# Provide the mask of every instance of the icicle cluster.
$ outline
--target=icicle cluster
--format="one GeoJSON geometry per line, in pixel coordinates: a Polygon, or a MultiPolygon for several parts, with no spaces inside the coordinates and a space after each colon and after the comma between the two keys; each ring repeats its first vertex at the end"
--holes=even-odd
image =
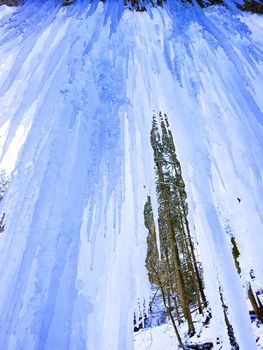
{"type": "Polygon", "coordinates": [[[203,263],[207,297],[211,305],[215,332],[227,343],[221,301],[218,295],[219,280],[241,350],[256,349],[247,314],[245,294],[235,268],[224,227],[227,218],[236,232],[244,279],[252,267],[262,283],[262,181],[263,147],[262,116],[263,103],[261,89],[263,82],[261,22],[256,15],[253,20],[247,15],[239,15],[223,7],[202,9],[198,6],[187,6],[180,2],[168,1],[165,7],[138,14],[124,9],[121,2],[110,1],[105,3],[80,1],[63,9],[57,1],[26,2],[18,9],[0,6],[0,140],[1,168],[12,174],[12,180],[1,204],[1,214],[5,213],[4,230],[0,237],[0,349],[84,349],[99,350],[132,349],[133,311],[139,311],[138,300],[147,299],[148,287],[144,265],[146,254],[146,232],[143,221],[143,207],[148,193],[154,199],[155,183],[151,148],[149,138],[153,109],[168,112],[174,134],[187,188],[192,227],[196,232],[203,263]]]}

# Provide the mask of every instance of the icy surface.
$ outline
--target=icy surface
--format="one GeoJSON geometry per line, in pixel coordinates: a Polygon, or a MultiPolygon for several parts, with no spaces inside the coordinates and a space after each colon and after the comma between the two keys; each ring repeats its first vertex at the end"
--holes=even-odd
{"type": "Polygon", "coordinates": [[[203,263],[206,290],[213,314],[211,333],[222,338],[224,350],[229,348],[218,289],[221,284],[233,327],[241,350],[256,349],[249,320],[245,291],[235,269],[227,232],[230,228],[235,235],[241,254],[242,280],[246,280],[252,267],[261,286],[263,282],[262,197],[263,131],[262,127],[263,87],[263,19],[256,15],[240,15],[219,7],[202,10],[196,6],[188,6],[170,1],[165,8],[152,9],[147,13],[134,13],[123,9],[119,2],[110,1],[105,4],[79,2],[61,10],[59,3],[52,0],[39,3],[29,1],[17,10],[0,6],[0,88],[1,166],[11,172],[13,178],[1,207],[1,213],[6,212],[5,230],[0,237],[0,348],[6,350],[29,349],[124,350],[132,349],[133,311],[139,308],[137,299],[147,298],[148,288],[144,266],[146,234],[143,223],[143,207],[147,194],[154,195],[154,172],[149,137],[153,110],[167,112],[171,124],[188,191],[192,229],[196,234],[203,263]]]}

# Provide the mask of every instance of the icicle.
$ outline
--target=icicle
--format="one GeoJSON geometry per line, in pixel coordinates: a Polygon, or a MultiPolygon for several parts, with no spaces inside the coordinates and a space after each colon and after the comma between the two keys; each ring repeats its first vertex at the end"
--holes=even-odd
{"type": "Polygon", "coordinates": [[[219,332],[226,345],[227,338],[222,319],[222,310],[217,279],[222,286],[231,321],[241,350],[253,350],[255,346],[245,304],[245,292],[236,273],[218,209],[223,208],[236,229],[241,247],[243,263],[247,258],[262,284],[261,252],[262,240],[262,110],[262,39],[259,34],[260,26],[252,25],[250,16],[217,6],[201,10],[197,5],[168,1],[164,7],[141,13],[134,13],[113,1],[107,3],[82,1],[63,9],[57,1],[47,0],[40,2],[28,1],[17,9],[0,8],[0,112],[2,163],[14,168],[13,177],[7,193],[1,202],[1,213],[5,213],[4,230],[0,237],[0,349],[30,348],[61,349],[68,348],[99,350],[132,349],[133,316],[138,307],[138,298],[142,306],[149,290],[144,264],[146,251],[146,231],[143,224],[143,207],[146,199],[144,185],[151,197],[157,232],[158,209],[152,151],[149,139],[153,109],[168,114],[188,192],[191,225],[195,227],[203,262],[207,296],[213,312],[214,338],[219,332]],[[9,158],[10,150],[14,155],[14,162],[9,158]]]}

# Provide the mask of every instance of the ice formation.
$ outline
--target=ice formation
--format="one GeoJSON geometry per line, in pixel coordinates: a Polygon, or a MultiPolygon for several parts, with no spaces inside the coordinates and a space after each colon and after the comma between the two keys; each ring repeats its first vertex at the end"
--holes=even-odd
{"type": "Polygon", "coordinates": [[[235,269],[226,231],[230,227],[235,233],[240,249],[243,281],[253,269],[262,286],[263,216],[262,166],[263,162],[263,97],[262,93],[263,79],[263,20],[259,15],[243,14],[217,6],[205,9],[170,0],[163,8],[149,8],[145,13],[126,11],[118,0],[104,3],[81,1],[63,9],[57,1],[29,1],[17,9],[0,6],[0,85],[1,167],[12,173],[12,181],[1,205],[1,213],[6,213],[5,230],[0,237],[0,348],[7,350],[29,349],[124,350],[132,349],[133,313],[138,306],[138,300],[147,299],[148,287],[144,265],[146,233],[143,222],[143,207],[148,193],[154,194],[154,172],[149,136],[153,111],[162,111],[168,114],[187,186],[192,228],[196,234],[203,264],[206,290],[213,314],[214,337],[222,337],[225,350],[229,348],[217,286],[222,286],[230,317],[241,350],[256,349],[249,321],[245,290],[235,269]]]}

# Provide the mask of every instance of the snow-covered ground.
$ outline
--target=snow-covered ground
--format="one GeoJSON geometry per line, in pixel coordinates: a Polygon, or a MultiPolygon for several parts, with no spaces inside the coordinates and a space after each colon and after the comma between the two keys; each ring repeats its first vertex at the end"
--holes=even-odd
{"type": "MultiPolygon", "coordinates": [[[[159,350],[163,349],[172,350],[177,349],[178,343],[172,326],[170,322],[157,327],[152,328],[148,328],[142,329],[134,334],[134,350],[159,350]]],[[[195,337],[191,340],[192,344],[201,344],[210,343],[214,336],[211,332],[210,327],[203,329],[202,337],[199,338],[195,337]]],[[[257,350],[263,350],[263,327],[257,327],[254,322],[253,327],[255,338],[257,341],[257,350]]],[[[213,349],[221,350],[225,348],[219,340],[217,345],[215,343],[213,349]]]]}
{"type": "Polygon", "coordinates": [[[213,315],[210,330],[214,338],[219,336],[226,350],[229,346],[218,289],[220,283],[239,345],[241,350],[257,349],[248,314],[244,285],[252,268],[259,284],[263,286],[263,224],[263,189],[262,185],[263,143],[263,57],[262,16],[230,12],[222,7],[211,7],[204,12],[198,7],[169,0],[164,8],[151,9],[146,13],[133,13],[124,9],[119,1],[97,2],[80,1],[63,9],[57,1],[28,1],[19,9],[0,7],[0,89],[1,165],[12,172],[13,179],[1,205],[1,213],[6,212],[5,230],[0,238],[0,348],[5,350],[22,349],[53,349],[128,350],[133,348],[133,312],[138,299],[148,298],[149,291],[144,264],[146,248],[143,209],[147,193],[154,195],[154,170],[149,135],[153,110],[167,113],[173,130],[188,194],[191,228],[196,235],[203,264],[206,289],[213,315]],[[227,231],[234,233],[240,251],[241,279],[236,272],[227,231]]]}
{"type": "Polygon", "coordinates": [[[143,329],[135,333],[134,338],[134,350],[160,350],[162,349],[173,350],[177,348],[178,343],[175,336],[174,331],[170,323],[166,324],[157,327],[151,328],[143,329]]]}

